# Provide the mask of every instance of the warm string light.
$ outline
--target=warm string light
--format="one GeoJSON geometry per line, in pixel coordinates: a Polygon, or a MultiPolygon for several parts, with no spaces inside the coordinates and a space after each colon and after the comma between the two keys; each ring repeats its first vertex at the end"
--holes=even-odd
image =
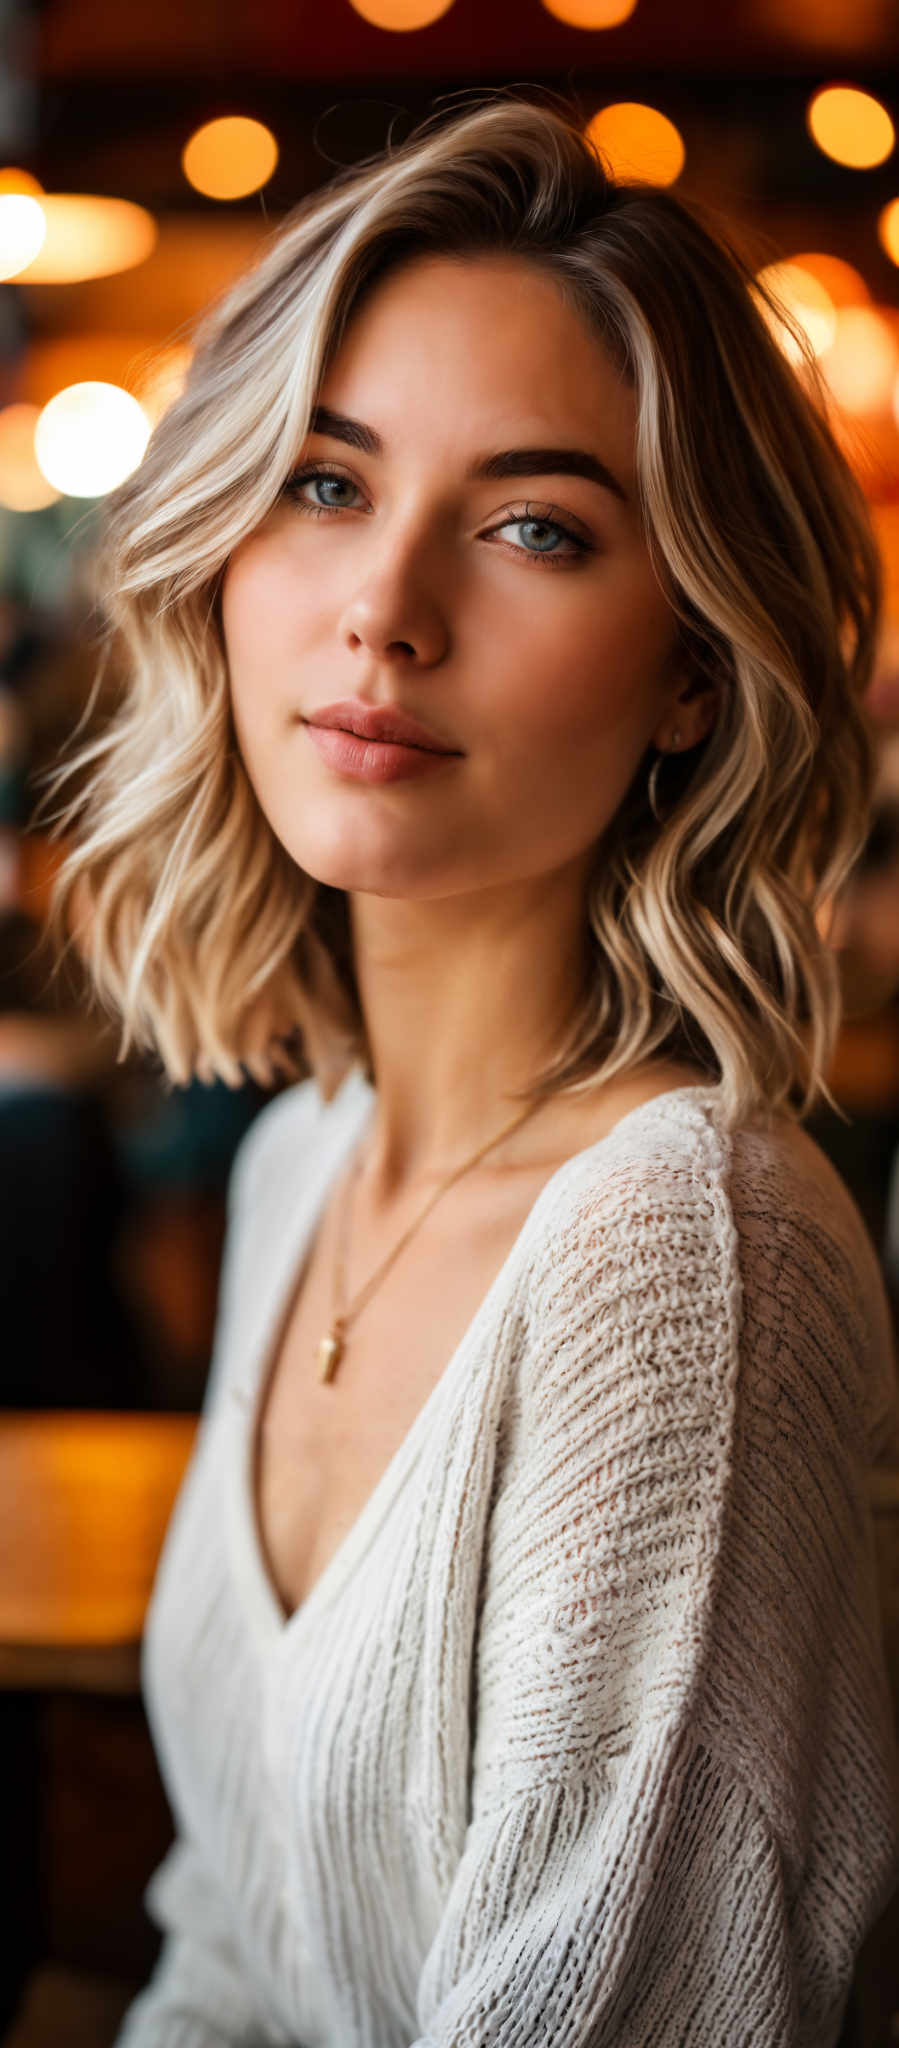
{"type": "Polygon", "coordinates": [[[56,501],[60,494],[42,473],[37,463],[34,445],[35,426],[40,415],[40,407],[26,403],[15,403],[0,410],[0,505],[15,512],[28,512],[41,509],[56,501]]]}
{"type": "MultiPolygon", "coordinates": [[[[41,493],[99,496],[139,462],[151,426],[177,394],[186,373],[189,350],[158,351],[140,388],[142,407],[125,389],[93,380],[61,390],[39,416],[32,406],[7,407],[0,415],[0,501],[14,509],[51,500],[41,493]],[[106,427],[88,431],[97,461],[87,465],[84,453],[87,392],[114,392],[123,403],[113,456],[106,427]],[[32,481],[7,484],[4,449],[22,450],[22,479],[30,461],[32,481]],[[45,473],[34,457],[35,420],[42,426],[39,441],[45,473]],[[80,432],[81,454],[69,457],[80,432]],[[7,490],[21,495],[21,505],[2,493],[7,490]],[[64,440],[70,454],[58,455],[64,440]]],[[[851,264],[823,252],[810,252],[770,266],[759,276],[803,331],[842,412],[859,415],[888,412],[899,423],[899,354],[893,327],[873,305],[865,282],[851,264]]],[[[129,202],[74,194],[46,195],[31,173],[9,165],[0,171],[0,275],[27,283],[58,282],[108,274],[144,260],[154,245],[157,229],[151,215],[129,202]]],[[[247,196],[268,181],[278,161],[278,142],[262,122],[231,115],[198,128],[183,151],[184,174],[207,196],[225,199],[247,196]]],[[[664,185],[675,182],[685,162],[684,142],[673,122],[657,109],[634,102],[601,107],[585,131],[615,177],[664,185]]],[[[807,125],[818,147],[849,168],[865,168],[884,162],[895,145],[895,132],[887,109],[871,95],[841,84],[822,88],[809,103],[807,125]]],[[[380,27],[401,32],[426,26],[448,12],[453,0],[350,0],[361,17],[380,27]]],[[[603,29],[631,15],[637,0],[542,0],[547,11],[571,27],[603,29]]],[[[880,211],[878,233],[886,254],[899,265],[899,196],[880,211]]],[[[803,355],[788,327],[763,305],[785,354],[796,363],[803,355]]]]}
{"type": "MultiPolygon", "coordinates": [[[[840,415],[868,422],[886,418],[896,403],[894,395],[899,367],[899,344],[887,313],[871,305],[867,285],[853,266],[819,251],[767,266],[757,277],[804,333],[840,415]]],[[[760,307],[786,357],[801,370],[804,354],[789,326],[760,295],[760,307]]]]}
{"type": "Polygon", "coordinates": [[[454,0],[350,0],[350,4],[359,16],[372,25],[389,31],[406,32],[429,26],[448,12],[454,0]]]}
{"type": "Polygon", "coordinates": [[[141,461],[150,433],[150,422],[136,398],[121,387],[98,381],[89,381],[67,387],[48,402],[40,414],[34,430],[35,455],[42,474],[61,494],[77,497],[99,497],[117,486],[141,461]]]}
{"type": "MultiPolygon", "coordinates": [[[[758,274],[758,281],[800,328],[814,354],[818,355],[832,343],[836,332],[836,310],[830,293],[816,275],[795,259],[766,265],[758,274]]],[[[802,362],[802,349],[788,323],[772,311],[766,299],[760,296],[761,310],[783,352],[793,364],[802,362]]]]}
{"type": "Polygon", "coordinates": [[[44,210],[38,199],[33,196],[16,192],[0,193],[0,280],[9,280],[22,274],[37,255],[46,238],[47,226],[44,210]]]}
{"type": "Polygon", "coordinates": [[[887,159],[895,146],[895,130],[887,110],[876,98],[855,88],[840,85],[822,88],[814,95],[807,109],[807,125],[812,138],[823,152],[845,167],[860,169],[875,167],[887,159]]]}
{"type": "Polygon", "coordinates": [[[881,312],[871,306],[843,307],[837,311],[835,338],[820,357],[820,367],[837,404],[848,414],[861,417],[887,413],[891,405],[899,364],[899,350],[894,332],[881,312]]]}
{"type": "Polygon", "coordinates": [[[191,135],[182,153],[182,168],[189,183],[204,196],[222,201],[232,201],[249,195],[262,188],[272,176],[278,160],[278,145],[270,129],[256,120],[241,116],[228,116],[207,122],[191,135]]]}
{"type": "Polygon", "coordinates": [[[13,166],[0,167],[0,194],[22,194],[40,198],[43,189],[38,180],[30,172],[13,166]]]}
{"type": "Polygon", "coordinates": [[[870,293],[861,273],[850,263],[827,252],[817,251],[804,251],[791,258],[791,263],[813,277],[824,287],[834,308],[870,303],[870,293]]]}
{"type": "Polygon", "coordinates": [[[587,137],[615,177],[623,181],[634,180],[665,186],[674,182],[684,165],[686,151],[677,127],[659,110],[641,103],[624,102],[606,105],[594,115],[586,128],[587,137]]]}
{"type": "Polygon", "coordinates": [[[878,218],[878,236],[884,251],[895,264],[899,265],[899,197],[888,203],[882,210],[878,218]]]}
{"type": "Polygon", "coordinates": [[[628,19],[635,11],[637,0],[543,0],[543,6],[553,17],[569,26],[590,30],[608,29],[619,25],[628,19]]]}
{"type": "MultiPolygon", "coordinates": [[[[46,231],[35,257],[19,275],[21,284],[64,284],[114,274],[142,262],[151,254],[157,239],[157,226],[150,212],[130,201],[83,194],[43,194],[40,200],[20,201],[38,207],[45,221],[46,231]]],[[[0,207],[14,201],[0,199],[0,207]]]]}

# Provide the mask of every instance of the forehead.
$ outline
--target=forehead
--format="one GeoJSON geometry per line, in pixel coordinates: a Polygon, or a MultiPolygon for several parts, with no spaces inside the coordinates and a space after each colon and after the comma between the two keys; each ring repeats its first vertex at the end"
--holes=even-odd
{"type": "Polygon", "coordinates": [[[426,429],[434,444],[446,441],[465,453],[522,439],[592,448],[627,475],[633,474],[636,409],[633,389],[583,315],[570,304],[556,280],[535,262],[513,256],[482,255],[459,257],[423,255],[411,259],[372,286],[354,312],[320,390],[321,402],[366,420],[393,446],[426,429]]]}

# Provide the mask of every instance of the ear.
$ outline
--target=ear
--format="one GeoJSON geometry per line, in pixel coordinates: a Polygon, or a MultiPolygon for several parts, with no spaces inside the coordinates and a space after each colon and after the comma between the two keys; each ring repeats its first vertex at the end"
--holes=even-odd
{"type": "Polygon", "coordinates": [[[673,686],[666,708],[653,734],[653,743],[660,752],[684,752],[697,745],[708,736],[716,721],[720,702],[720,687],[708,678],[688,677],[682,671],[673,686]]]}

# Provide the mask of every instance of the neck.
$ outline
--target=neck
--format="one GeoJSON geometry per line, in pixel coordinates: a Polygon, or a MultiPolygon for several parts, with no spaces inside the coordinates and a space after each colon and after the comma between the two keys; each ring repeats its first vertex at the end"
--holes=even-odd
{"type": "Polygon", "coordinates": [[[579,995],[585,969],[584,912],[581,880],[567,874],[472,896],[427,902],[356,896],[350,901],[356,973],[372,1058],[378,1105],[366,1159],[366,1178],[373,1196],[387,1201],[411,1183],[422,1185],[452,1171],[525,1107],[515,1093],[529,1089],[557,1045],[579,995]]]}

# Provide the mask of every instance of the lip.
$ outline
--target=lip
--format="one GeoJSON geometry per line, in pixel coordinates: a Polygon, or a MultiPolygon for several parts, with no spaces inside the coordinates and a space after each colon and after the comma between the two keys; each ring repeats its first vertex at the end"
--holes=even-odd
{"type": "Polygon", "coordinates": [[[384,740],[371,740],[344,729],[307,722],[305,728],[308,738],[329,768],[344,777],[355,781],[381,785],[445,772],[459,754],[384,740]]]}
{"type": "Polygon", "coordinates": [[[395,744],[405,748],[413,748],[441,755],[458,754],[460,750],[450,747],[409,714],[394,706],[372,706],[357,700],[341,700],[307,716],[304,721],[308,726],[334,729],[371,742],[395,744]]]}

